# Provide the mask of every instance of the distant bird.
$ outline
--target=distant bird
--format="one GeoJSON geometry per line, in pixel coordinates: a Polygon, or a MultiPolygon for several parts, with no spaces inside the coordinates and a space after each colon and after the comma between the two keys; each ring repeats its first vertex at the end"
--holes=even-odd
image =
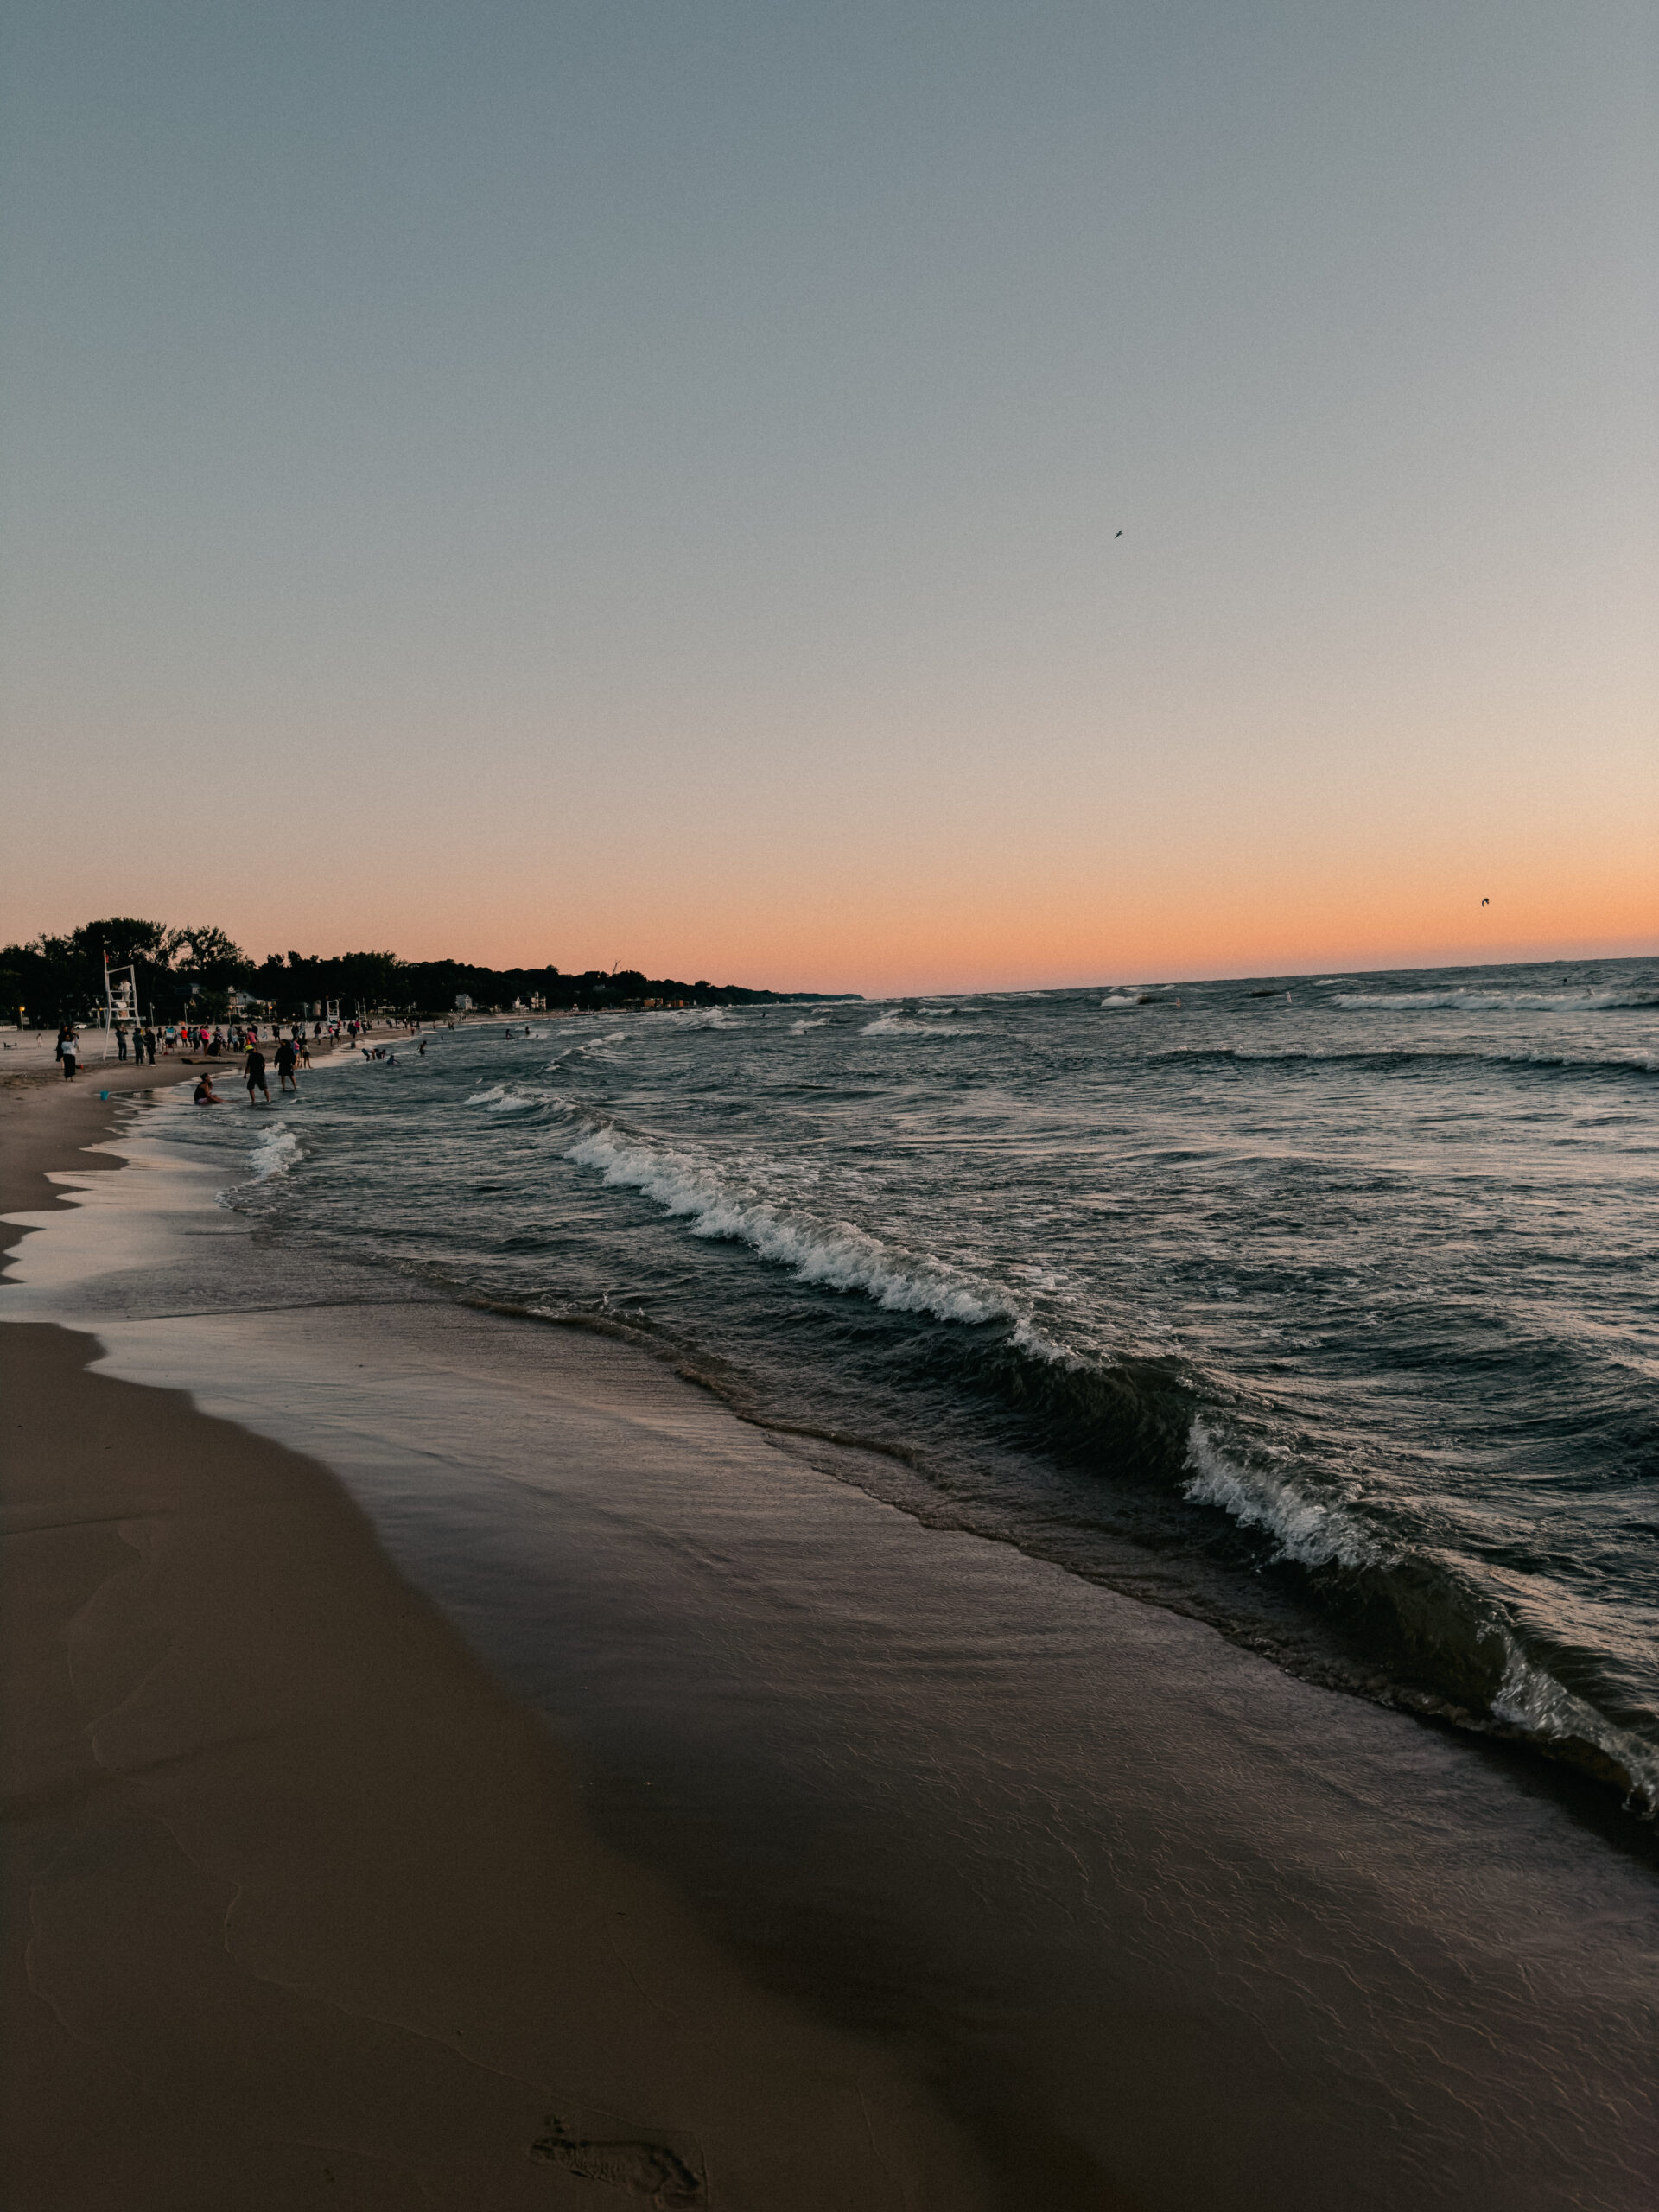
{"type": "Polygon", "coordinates": [[[1116,537],[1122,537],[1124,531],[1121,529],[1115,533],[1116,537]]]}
{"type": "Polygon", "coordinates": [[[1483,898],[1481,904],[1482,907],[1485,907],[1490,905],[1490,901],[1489,898],[1483,898]]]}

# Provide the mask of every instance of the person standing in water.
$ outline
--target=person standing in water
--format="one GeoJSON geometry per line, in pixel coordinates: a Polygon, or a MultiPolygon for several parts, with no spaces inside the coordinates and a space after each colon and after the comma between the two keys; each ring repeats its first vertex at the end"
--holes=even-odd
{"type": "Polygon", "coordinates": [[[276,1050],[275,1058],[279,1077],[279,1091],[285,1092],[291,1089],[297,1094],[297,1084],[295,1072],[297,1055],[296,1047],[291,1039],[284,1039],[278,1041],[276,1050]]]}
{"type": "Polygon", "coordinates": [[[267,1104],[270,1103],[266,1077],[264,1056],[256,1045],[249,1047],[245,1063],[244,1077],[248,1091],[251,1107],[255,1103],[255,1088],[262,1094],[267,1104]]]}

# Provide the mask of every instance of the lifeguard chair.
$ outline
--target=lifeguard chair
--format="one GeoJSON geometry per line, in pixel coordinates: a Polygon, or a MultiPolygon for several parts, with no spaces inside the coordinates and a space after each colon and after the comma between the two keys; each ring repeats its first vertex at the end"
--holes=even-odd
{"type": "Polygon", "coordinates": [[[142,1030],[136,963],[111,968],[107,951],[103,956],[105,988],[102,1058],[109,1058],[111,1034],[119,1022],[130,1022],[136,1037],[142,1030]]]}

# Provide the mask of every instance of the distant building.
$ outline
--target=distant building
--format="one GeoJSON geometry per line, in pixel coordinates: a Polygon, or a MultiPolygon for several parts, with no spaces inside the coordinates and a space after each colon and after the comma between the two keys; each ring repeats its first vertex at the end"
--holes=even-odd
{"type": "Polygon", "coordinates": [[[455,1011],[463,1014],[472,1010],[474,1002],[469,995],[464,993],[456,994],[454,1001],[455,1011]]]}

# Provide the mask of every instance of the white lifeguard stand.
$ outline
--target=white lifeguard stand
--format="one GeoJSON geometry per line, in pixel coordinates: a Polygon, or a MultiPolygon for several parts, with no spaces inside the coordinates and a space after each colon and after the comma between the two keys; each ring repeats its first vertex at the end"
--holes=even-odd
{"type": "Polygon", "coordinates": [[[112,968],[107,952],[103,955],[105,1004],[104,1008],[102,1058],[108,1060],[112,1028],[120,1021],[130,1021],[135,1035],[142,1029],[136,964],[132,963],[112,968]]]}

